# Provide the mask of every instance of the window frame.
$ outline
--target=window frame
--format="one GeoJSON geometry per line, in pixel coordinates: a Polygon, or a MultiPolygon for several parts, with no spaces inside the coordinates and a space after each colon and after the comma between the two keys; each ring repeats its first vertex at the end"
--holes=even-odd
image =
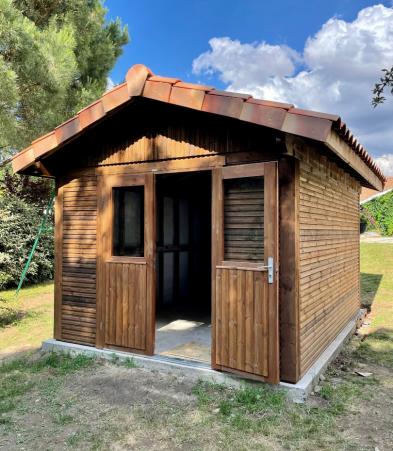
{"type": "MultiPolygon", "coordinates": [[[[224,248],[224,182],[228,179],[235,179],[253,177],[263,177],[264,183],[264,196],[266,196],[265,163],[252,163],[250,164],[246,164],[221,167],[221,176],[220,187],[222,203],[221,204],[221,213],[219,243],[218,247],[219,251],[218,259],[219,263],[217,268],[227,268],[236,269],[243,268],[249,270],[259,271],[264,267],[265,262],[237,260],[225,260],[224,257],[225,253],[224,248]]],[[[264,237],[264,249],[266,245],[266,234],[264,237]]],[[[266,220],[264,211],[264,223],[266,220]]],[[[265,204],[264,208],[266,208],[266,198],[265,200],[265,204]]],[[[266,224],[265,223],[264,228],[265,230],[266,224]]]]}
{"type": "MultiPolygon", "coordinates": [[[[144,202],[145,194],[145,190],[143,185],[131,185],[133,186],[112,187],[112,196],[111,196],[113,205],[112,206],[112,228],[111,251],[111,257],[140,257],[145,258],[145,244],[144,240],[145,232],[145,207],[144,202]],[[142,195],[141,216],[139,219],[140,223],[139,225],[141,234],[140,246],[142,251],[140,255],[119,254],[115,253],[115,247],[116,241],[115,237],[117,234],[120,235],[119,230],[116,230],[116,226],[118,226],[116,219],[116,191],[120,194],[121,190],[124,193],[128,191],[132,191],[134,189],[139,189],[139,193],[142,195]]],[[[125,238],[125,227],[123,227],[123,248],[124,250],[125,238]]],[[[122,207],[125,213],[125,208],[126,202],[123,195],[123,200],[122,207]]],[[[120,239],[119,239],[117,244],[120,245],[120,239]]],[[[125,221],[125,214],[123,220],[125,221]]]]}
{"type": "MultiPolygon", "coordinates": [[[[263,265],[265,264],[264,247],[264,205],[261,210],[261,229],[257,227],[243,228],[242,231],[246,230],[262,230],[263,232],[260,240],[255,240],[261,245],[262,257],[261,259],[229,258],[227,250],[227,245],[229,247],[235,245],[232,239],[226,239],[226,232],[228,231],[226,223],[226,217],[231,215],[225,213],[226,201],[229,190],[234,188],[228,184],[228,182],[244,180],[253,180],[257,179],[261,181],[261,200],[264,200],[264,193],[265,183],[264,176],[258,175],[248,175],[244,177],[231,177],[223,178],[223,206],[224,210],[223,217],[223,260],[226,262],[239,262],[263,265]]],[[[249,242],[254,241],[250,239],[249,242]]]]}
{"type": "Polygon", "coordinates": [[[105,262],[120,263],[133,263],[146,265],[149,251],[149,243],[148,238],[150,234],[148,221],[151,215],[149,213],[149,198],[146,187],[146,176],[141,174],[133,175],[118,174],[120,175],[108,175],[104,177],[104,185],[102,188],[103,192],[99,195],[104,205],[104,212],[103,217],[98,219],[103,223],[101,227],[104,231],[105,236],[101,238],[107,241],[106,250],[103,256],[105,262]],[[114,237],[114,189],[121,188],[134,187],[135,186],[142,186],[144,195],[143,217],[144,239],[143,248],[144,252],[144,256],[119,256],[113,255],[114,237]]]}

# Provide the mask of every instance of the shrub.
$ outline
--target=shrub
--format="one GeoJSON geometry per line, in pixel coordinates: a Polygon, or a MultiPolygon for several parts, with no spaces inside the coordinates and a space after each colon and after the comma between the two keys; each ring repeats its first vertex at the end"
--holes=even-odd
{"type": "Polygon", "coordinates": [[[393,191],[391,191],[370,201],[364,204],[363,203],[363,208],[367,210],[372,216],[375,220],[380,232],[385,236],[393,236],[393,191]]]}
{"type": "MultiPolygon", "coordinates": [[[[0,192],[0,289],[17,286],[23,268],[33,244],[43,215],[43,209],[41,205],[34,205],[12,194],[4,192],[0,192]]],[[[42,234],[34,256],[26,276],[26,283],[36,283],[53,278],[53,262],[54,258],[53,241],[53,216],[52,212],[50,216],[47,220],[46,231],[42,234]]]]}

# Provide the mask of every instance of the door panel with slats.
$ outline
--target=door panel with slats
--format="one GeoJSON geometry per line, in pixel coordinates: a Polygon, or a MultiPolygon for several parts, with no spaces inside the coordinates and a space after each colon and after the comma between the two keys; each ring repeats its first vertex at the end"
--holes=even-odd
{"type": "Polygon", "coordinates": [[[213,178],[213,312],[213,341],[212,364],[214,368],[256,377],[275,383],[279,383],[278,314],[277,272],[275,270],[277,263],[277,167],[275,163],[260,163],[241,166],[225,167],[214,171],[213,178]],[[268,265],[273,262],[272,270],[268,270],[268,265]]]}
{"type": "Polygon", "coordinates": [[[100,308],[97,311],[99,317],[97,333],[99,345],[136,351],[151,355],[154,349],[155,259],[154,249],[155,243],[155,215],[154,176],[150,174],[138,175],[109,175],[100,177],[100,189],[98,254],[99,270],[97,293],[100,308]]]}

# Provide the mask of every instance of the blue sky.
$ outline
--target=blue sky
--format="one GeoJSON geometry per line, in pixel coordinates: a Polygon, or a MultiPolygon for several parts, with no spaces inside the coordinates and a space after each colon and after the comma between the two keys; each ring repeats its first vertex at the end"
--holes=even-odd
{"type": "Polygon", "coordinates": [[[342,0],[283,0],[279,1],[247,0],[202,0],[198,1],[162,0],[105,0],[109,19],[118,17],[129,27],[130,39],[110,76],[115,85],[123,80],[128,68],[136,63],[144,63],[156,74],[178,77],[186,81],[199,82],[230,90],[247,92],[259,97],[292,102],[301,107],[337,113],[341,115],[374,156],[381,158],[387,155],[387,170],[393,172],[393,150],[388,142],[393,142],[393,130],[389,131],[393,115],[393,101],[374,111],[370,105],[370,91],[382,68],[393,64],[393,16],[392,1],[342,0]]]}
{"type": "MultiPolygon", "coordinates": [[[[278,0],[274,1],[252,0],[199,0],[195,1],[179,0],[166,1],[162,0],[106,0],[105,4],[109,11],[108,18],[121,18],[122,22],[128,25],[131,39],[110,76],[116,84],[123,80],[128,68],[136,63],[144,63],[156,74],[174,76],[196,82],[200,78],[192,73],[192,60],[207,49],[209,39],[215,36],[225,36],[245,42],[265,41],[274,44],[285,44],[301,52],[308,36],[312,35],[318,31],[323,23],[335,15],[351,22],[362,8],[373,5],[376,1],[358,0],[278,0]]],[[[391,2],[380,2],[387,5],[391,2]]]]}

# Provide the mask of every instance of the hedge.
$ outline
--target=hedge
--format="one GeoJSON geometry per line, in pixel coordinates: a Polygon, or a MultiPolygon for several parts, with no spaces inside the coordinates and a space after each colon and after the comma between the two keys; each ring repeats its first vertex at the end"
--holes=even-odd
{"type": "MultiPolygon", "coordinates": [[[[380,233],[384,236],[393,236],[393,191],[389,192],[372,200],[362,205],[362,208],[367,210],[375,220],[380,233]]],[[[375,228],[368,220],[368,229],[375,229],[375,228]]]]}

